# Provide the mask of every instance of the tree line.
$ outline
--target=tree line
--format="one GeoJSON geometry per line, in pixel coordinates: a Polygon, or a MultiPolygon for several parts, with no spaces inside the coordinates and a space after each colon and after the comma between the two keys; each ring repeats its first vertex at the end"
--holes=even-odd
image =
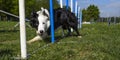
{"type": "MultiPolygon", "coordinates": [[[[29,20],[31,12],[33,11],[37,11],[41,9],[41,7],[43,7],[49,9],[49,0],[25,0],[25,12],[26,18],[28,18],[29,20]]],[[[0,10],[3,10],[10,13],[14,14],[18,16],[19,14],[19,0],[0,0],[0,10]]],[[[94,5],[90,5],[89,7],[88,5],[88,8],[82,10],[83,16],[82,14],[83,21],[92,21],[90,20],[95,21],[99,19],[99,13],[100,15],[99,8],[98,7],[94,5]]],[[[60,6],[57,0],[53,0],[54,6],[53,4],[54,8],[56,8],[60,7],[60,6]]],[[[2,17],[6,16],[5,17],[7,16],[7,18],[11,17],[11,16],[1,13],[0,12],[0,16],[4,16],[2,17]]],[[[70,6],[69,9],[70,11],[70,6]]]]}
{"type": "Polygon", "coordinates": [[[100,17],[98,20],[98,22],[105,22],[116,23],[120,23],[120,17],[100,17]]]}
{"type": "MultiPolygon", "coordinates": [[[[30,18],[30,15],[32,11],[37,11],[41,9],[41,7],[43,7],[49,9],[49,0],[25,0],[25,12],[26,18],[30,18]]],[[[19,14],[19,0],[0,0],[0,10],[2,10],[13,14],[18,16],[19,14]]],[[[58,8],[59,6],[58,1],[57,0],[53,0],[54,6],[53,4],[54,8],[58,8]]],[[[11,17],[9,16],[5,14],[0,12],[0,16],[3,16],[5,18],[7,16],[9,17],[7,18],[11,17]]]]}

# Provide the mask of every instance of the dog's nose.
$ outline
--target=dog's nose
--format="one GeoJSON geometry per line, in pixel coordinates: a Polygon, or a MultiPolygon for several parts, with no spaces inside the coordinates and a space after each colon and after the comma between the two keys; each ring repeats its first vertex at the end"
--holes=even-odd
{"type": "Polygon", "coordinates": [[[40,30],[40,33],[43,33],[43,30],[40,30]]]}

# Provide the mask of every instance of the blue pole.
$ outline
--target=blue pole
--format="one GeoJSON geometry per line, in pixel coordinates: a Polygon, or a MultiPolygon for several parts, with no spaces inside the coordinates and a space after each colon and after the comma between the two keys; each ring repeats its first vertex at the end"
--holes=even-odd
{"type": "Polygon", "coordinates": [[[69,2],[67,1],[69,0],[66,0],[66,9],[68,9],[69,2]]]}
{"type": "Polygon", "coordinates": [[[74,2],[73,7],[73,13],[75,13],[75,8],[76,2],[75,4],[76,0],[73,0],[73,4],[74,2]]]}
{"type": "Polygon", "coordinates": [[[50,2],[50,19],[51,31],[51,42],[54,43],[55,42],[54,35],[54,25],[53,12],[53,0],[49,0],[50,2]]]}

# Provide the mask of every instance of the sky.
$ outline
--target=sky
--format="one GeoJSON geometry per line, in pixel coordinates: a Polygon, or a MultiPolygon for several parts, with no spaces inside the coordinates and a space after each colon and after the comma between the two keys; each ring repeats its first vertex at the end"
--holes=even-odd
{"type": "MultiPolygon", "coordinates": [[[[94,5],[98,6],[98,7],[100,11],[100,16],[103,17],[107,17],[116,16],[114,17],[118,16],[116,17],[120,16],[120,0],[75,0],[78,2],[78,6],[82,7],[81,8],[81,9],[86,8],[91,4],[95,4],[94,5]]],[[[65,5],[66,4],[65,0],[63,0],[63,4],[65,5]]],[[[70,0],[69,1],[69,7],[70,5],[70,0]]],[[[58,0],[58,1],[59,1],[60,0],[58,0]]]]}

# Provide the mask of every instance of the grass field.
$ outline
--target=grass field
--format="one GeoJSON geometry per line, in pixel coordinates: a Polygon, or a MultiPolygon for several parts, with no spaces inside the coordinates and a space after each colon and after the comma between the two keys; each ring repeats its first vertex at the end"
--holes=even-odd
{"type": "MultiPolygon", "coordinates": [[[[50,41],[50,37],[49,37],[43,41],[35,42],[31,44],[27,44],[27,52],[29,56],[28,55],[28,60],[120,60],[120,24],[114,24],[110,26],[107,25],[109,24],[103,23],[95,23],[93,24],[88,25],[84,25],[83,24],[82,29],[78,30],[81,32],[82,36],[82,38],[80,38],[73,36],[62,38],[61,39],[61,35],[62,35],[60,30],[56,31],[55,34],[56,40],[60,40],[59,41],[52,44],[48,41],[50,41]]],[[[18,27],[15,29],[13,29],[13,26],[18,22],[6,22],[0,21],[0,60],[12,60],[16,57],[19,57],[20,55],[20,42],[19,31],[19,27],[18,27]]],[[[27,30],[27,40],[32,39],[36,34],[34,29],[30,28],[27,27],[26,32],[27,30]]]]}

